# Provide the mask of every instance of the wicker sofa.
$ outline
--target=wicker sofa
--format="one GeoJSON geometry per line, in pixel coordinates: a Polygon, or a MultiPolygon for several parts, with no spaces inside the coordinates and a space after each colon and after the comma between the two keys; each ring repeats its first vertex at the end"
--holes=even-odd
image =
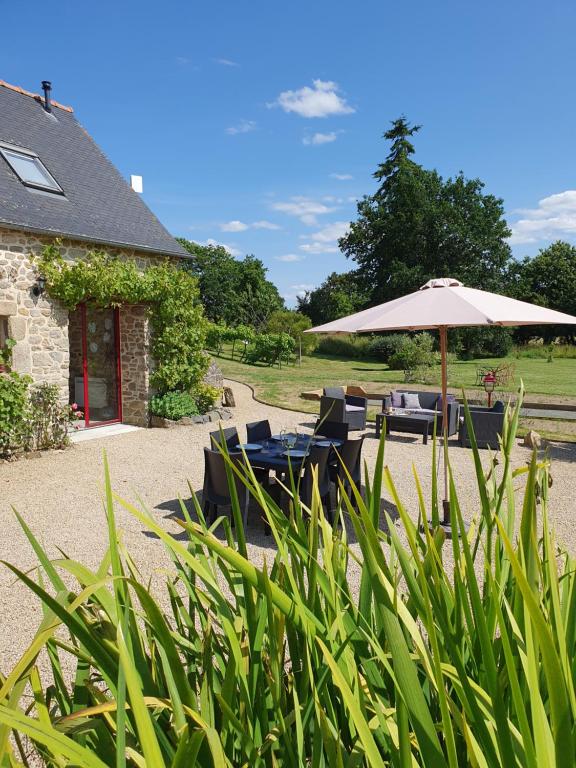
{"type": "Polygon", "coordinates": [[[329,421],[334,422],[347,423],[350,430],[365,430],[366,426],[367,408],[368,400],[364,397],[346,394],[344,387],[325,387],[320,400],[320,413],[319,417],[321,421],[329,421]]]}
{"type": "MultiPolygon", "coordinates": [[[[437,434],[440,435],[443,429],[443,417],[442,410],[437,407],[441,394],[436,392],[409,390],[396,390],[397,395],[410,394],[417,394],[422,412],[436,413],[436,426],[437,434]]],[[[460,404],[453,398],[448,400],[447,404],[448,418],[448,436],[456,434],[459,428],[460,410],[460,404]]],[[[392,394],[384,398],[382,405],[383,412],[392,406],[392,394]]],[[[430,429],[433,430],[433,424],[430,429]]]]}

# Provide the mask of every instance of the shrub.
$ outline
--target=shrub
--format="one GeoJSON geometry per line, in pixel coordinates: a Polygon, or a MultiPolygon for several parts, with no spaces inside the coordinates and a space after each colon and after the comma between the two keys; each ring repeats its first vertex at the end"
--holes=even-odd
{"type": "Polygon", "coordinates": [[[4,733],[5,764],[18,765],[23,734],[33,741],[45,765],[217,766],[466,766],[572,766],[573,760],[576,635],[573,621],[576,561],[552,536],[548,513],[549,463],[534,453],[528,467],[514,469],[511,456],[521,403],[505,419],[502,457],[481,457],[475,448],[478,511],[469,532],[463,528],[456,475],[450,503],[455,539],[446,545],[442,529],[430,532],[425,516],[438,520],[438,503],[433,493],[428,510],[418,484],[421,516],[414,522],[398,496],[391,469],[383,467],[384,441],[363,499],[353,489],[358,510],[342,495],[355,543],[325,520],[316,483],[309,510],[294,495],[288,516],[259,487],[253,475],[238,476],[248,486],[278,545],[273,561],[258,569],[249,558],[240,505],[233,494],[234,534],[226,515],[215,528],[206,524],[194,494],[196,523],[182,503],[182,535],[174,537],[151,515],[113,495],[107,468],[105,478],[109,547],[102,564],[93,570],[62,555],[55,563],[22,521],[24,531],[40,560],[42,577],[8,566],[44,603],[44,619],[26,654],[1,682],[0,722],[18,734],[12,742],[4,733]],[[174,568],[165,578],[166,594],[155,594],[138,571],[114,526],[116,503],[163,541],[174,568]],[[385,527],[380,528],[381,496],[384,483],[399,516],[396,522],[384,511],[385,527]],[[53,681],[41,684],[39,662],[51,664],[53,681]],[[450,546],[454,564],[445,563],[443,547],[450,546]],[[20,704],[27,685],[34,695],[20,704]]]}
{"type": "Polygon", "coordinates": [[[60,393],[58,386],[44,383],[34,387],[30,392],[29,411],[27,420],[28,426],[26,437],[27,447],[38,450],[43,450],[51,448],[62,448],[69,444],[69,426],[75,415],[70,406],[61,404],[60,393]]]}
{"type": "Polygon", "coordinates": [[[285,333],[274,334],[272,333],[266,333],[262,334],[257,334],[248,348],[246,355],[246,359],[251,363],[262,362],[270,366],[276,364],[281,366],[282,362],[289,363],[295,353],[295,340],[289,335],[285,333]]]}
{"type": "Polygon", "coordinates": [[[401,333],[393,333],[373,337],[370,339],[367,350],[368,354],[384,362],[388,362],[389,358],[393,355],[398,352],[402,345],[405,335],[401,333]]]}
{"type": "Polygon", "coordinates": [[[200,414],[203,414],[210,410],[214,407],[216,401],[220,394],[220,390],[204,382],[200,382],[193,390],[193,396],[198,410],[200,414]]]}
{"type": "Polygon", "coordinates": [[[28,391],[32,380],[27,376],[23,376],[15,372],[0,375],[0,455],[5,455],[23,448],[24,433],[26,421],[28,415],[29,401],[28,391]]]}
{"type": "Polygon", "coordinates": [[[150,409],[152,414],[164,418],[176,421],[184,417],[198,415],[199,411],[196,401],[189,392],[175,391],[165,393],[153,396],[150,401],[150,409]]]}
{"type": "Polygon", "coordinates": [[[350,336],[337,335],[333,336],[321,336],[316,350],[318,354],[325,355],[343,357],[351,359],[361,359],[367,357],[370,343],[370,338],[350,334],[350,336]]]}
{"type": "Polygon", "coordinates": [[[300,312],[293,310],[277,310],[270,315],[267,322],[266,331],[272,333],[287,333],[294,339],[296,350],[300,346],[303,354],[311,354],[318,345],[318,336],[315,334],[306,334],[305,331],[313,326],[310,318],[300,312]]]}
{"type": "Polygon", "coordinates": [[[226,339],[226,335],[228,330],[225,326],[213,323],[209,323],[207,327],[206,338],[206,345],[207,349],[220,353],[221,352],[222,344],[226,339]]]}
{"type": "Polygon", "coordinates": [[[12,371],[5,375],[0,375],[0,455],[5,456],[20,452],[65,447],[69,442],[68,434],[70,425],[78,416],[71,407],[61,403],[59,390],[56,385],[42,384],[31,388],[32,379],[12,371]]]}
{"type": "Polygon", "coordinates": [[[389,369],[396,370],[400,370],[411,371],[432,366],[438,362],[438,355],[434,350],[434,340],[430,333],[418,333],[412,336],[404,335],[396,352],[391,355],[388,361],[389,369]]]}
{"type": "Polygon", "coordinates": [[[514,346],[512,329],[498,326],[478,327],[463,328],[451,331],[451,337],[455,340],[453,342],[460,351],[460,355],[465,359],[494,358],[506,357],[511,353],[514,346]]]}

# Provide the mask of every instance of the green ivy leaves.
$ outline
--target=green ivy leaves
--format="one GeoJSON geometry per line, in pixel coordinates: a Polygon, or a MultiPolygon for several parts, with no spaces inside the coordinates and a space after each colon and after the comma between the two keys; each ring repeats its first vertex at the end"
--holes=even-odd
{"type": "Polygon", "coordinates": [[[197,278],[169,260],[160,261],[141,271],[135,261],[110,255],[102,251],[91,251],[84,259],[71,263],[62,258],[57,242],[45,247],[37,262],[38,270],[45,276],[48,294],[60,301],[70,310],[89,300],[102,307],[115,307],[125,304],[148,304],[152,326],[151,351],[156,365],[152,375],[152,383],[162,392],[174,390],[189,390],[201,380],[208,367],[208,359],[204,351],[207,325],[199,299],[197,278]]]}

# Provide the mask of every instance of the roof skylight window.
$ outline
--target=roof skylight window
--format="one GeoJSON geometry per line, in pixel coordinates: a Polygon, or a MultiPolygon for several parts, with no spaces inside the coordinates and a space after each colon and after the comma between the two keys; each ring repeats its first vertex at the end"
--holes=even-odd
{"type": "Polygon", "coordinates": [[[0,144],[0,153],[24,185],[34,188],[58,194],[64,194],[63,190],[49,172],[36,154],[9,146],[0,144]]]}

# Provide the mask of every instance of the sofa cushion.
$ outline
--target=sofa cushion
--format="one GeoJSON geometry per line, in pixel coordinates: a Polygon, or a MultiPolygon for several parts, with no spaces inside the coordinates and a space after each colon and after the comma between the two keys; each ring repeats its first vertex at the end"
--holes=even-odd
{"type": "MultiPolygon", "coordinates": [[[[436,402],[436,408],[438,411],[442,411],[443,405],[443,400],[442,395],[439,395],[436,402]]],[[[448,404],[457,402],[455,396],[451,394],[447,394],[446,401],[448,404]]]]}
{"type": "Polygon", "coordinates": [[[329,397],[341,399],[345,399],[345,391],[344,387],[324,387],[324,395],[329,397]]]}
{"type": "Polygon", "coordinates": [[[407,392],[403,394],[403,402],[402,404],[404,408],[412,410],[421,410],[421,405],[419,399],[418,394],[414,393],[409,393],[407,392]]]}
{"type": "Polygon", "coordinates": [[[403,405],[403,397],[401,392],[395,391],[391,391],[390,398],[391,396],[391,406],[394,408],[401,408],[403,405]]]}

